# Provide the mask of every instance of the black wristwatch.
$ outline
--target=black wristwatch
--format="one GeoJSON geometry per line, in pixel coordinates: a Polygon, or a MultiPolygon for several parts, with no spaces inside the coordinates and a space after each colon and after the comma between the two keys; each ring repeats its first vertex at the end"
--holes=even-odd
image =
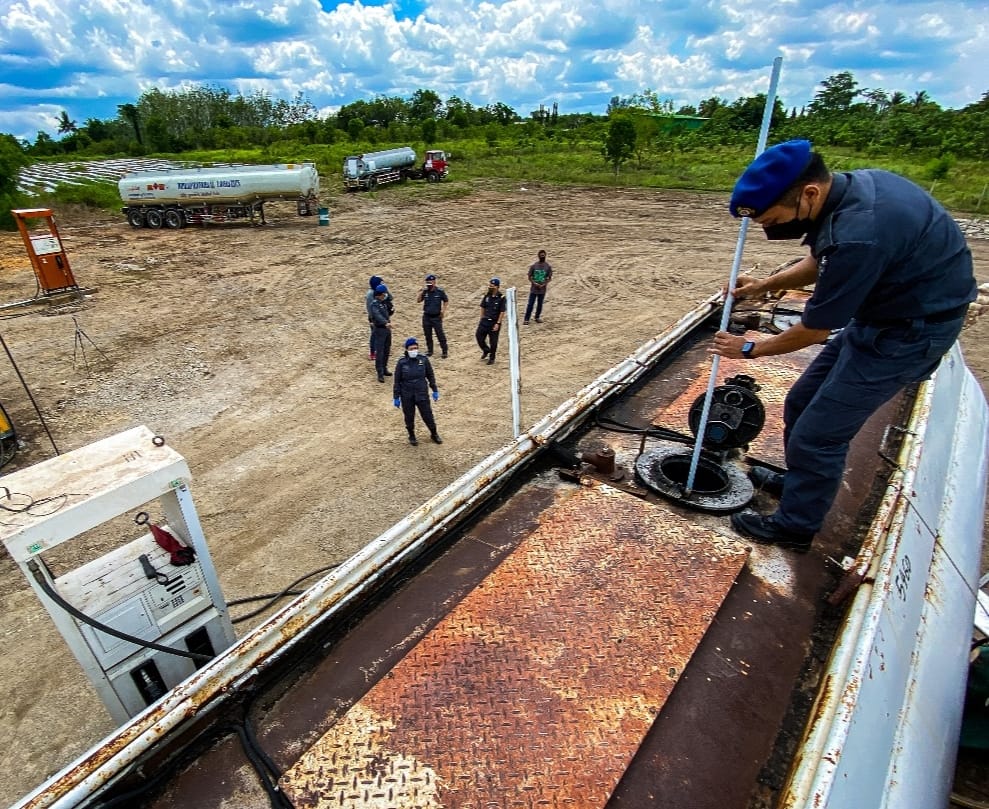
{"type": "Polygon", "coordinates": [[[753,341],[746,341],[741,348],[741,352],[743,356],[747,359],[752,359],[752,351],[754,350],[756,343],[753,341]]]}

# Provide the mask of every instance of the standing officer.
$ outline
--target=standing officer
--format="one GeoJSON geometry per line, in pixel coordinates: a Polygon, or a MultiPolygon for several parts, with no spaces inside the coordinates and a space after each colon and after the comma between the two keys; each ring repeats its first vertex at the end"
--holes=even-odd
{"type": "Polygon", "coordinates": [[[389,294],[387,286],[380,283],[374,290],[374,300],[371,305],[370,312],[373,331],[373,343],[375,358],[375,365],[379,382],[385,382],[384,377],[393,374],[387,368],[391,344],[391,324],[390,317],[394,310],[388,298],[389,294]]]}
{"type": "Polygon", "coordinates": [[[870,415],[906,386],[928,378],[959,335],[969,303],[977,297],[971,253],[956,222],[927,192],[900,176],[881,170],[857,170],[832,174],[807,140],[794,140],[767,149],[748,166],[735,185],[729,208],[734,217],[748,216],[763,227],[768,239],[801,239],[810,253],[791,267],[763,280],[740,275],[734,295],[754,298],[766,293],[816,284],[799,323],[781,333],[755,341],[721,331],[716,335],[711,353],[732,358],[754,358],[788,353],[826,340],[834,329],[839,329],[789,391],[784,406],[784,441],[787,470],[783,476],[756,466],[749,474],[766,492],[780,496],[776,513],[764,516],[749,509],[732,515],[734,530],[756,541],[806,552],[820,528],[840,486],[849,443],[870,415]]]}
{"type": "Polygon", "coordinates": [[[438,402],[439,394],[432,366],[428,358],[419,355],[417,338],[411,337],[405,341],[405,353],[397,362],[393,379],[393,387],[394,407],[402,408],[410,443],[415,447],[418,443],[415,435],[414,422],[416,407],[430,432],[431,440],[438,445],[443,443],[437,430],[429,399],[429,389],[432,389],[432,400],[438,402]]]}
{"type": "Polygon", "coordinates": [[[417,301],[423,304],[422,326],[424,331],[427,348],[427,356],[433,356],[433,333],[434,329],[441,349],[443,358],[448,358],[448,346],[443,327],[443,322],[448,303],[448,297],[444,290],[436,285],[436,278],[435,274],[428,274],[425,279],[426,286],[418,292],[417,301]]]}
{"type": "MultiPolygon", "coordinates": [[[[365,303],[370,330],[369,347],[369,359],[375,360],[374,335],[374,324],[371,314],[371,306],[374,301],[375,291],[378,285],[384,284],[384,280],[380,276],[372,275],[369,279],[369,289],[366,294],[365,299],[365,303]]],[[[385,299],[389,309],[389,315],[393,314],[394,309],[391,295],[389,291],[385,299]]]]}
{"type": "Polygon", "coordinates": [[[548,285],[552,278],[552,267],[546,260],[546,250],[539,250],[537,257],[537,261],[530,266],[528,272],[528,279],[531,283],[529,296],[522,325],[528,325],[535,303],[535,323],[541,323],[541,314],[548,285]]]}
{"type": "Polygon", "coordinates": [[[475,336],[478,344],[482,350],[482,359],[486,358],[489,365],[494,363],[497,349],[501,325],[504,318],[506,307],[506,299],[500,290],[500,279],[496,277],[490,280],[489,287],[480,304],[481,315],[475,336]]]}

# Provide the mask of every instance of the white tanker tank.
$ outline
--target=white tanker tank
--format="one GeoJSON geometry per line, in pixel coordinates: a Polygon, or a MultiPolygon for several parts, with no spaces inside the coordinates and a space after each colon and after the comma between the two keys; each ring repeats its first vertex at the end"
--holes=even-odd
{"type": "Polygon", "coordinates": [[[319,176],[313,163],[295,163],[257,166],[234,166],[142,172],[127,175],[118,182],[118,189],[125,206],[122,210],[133,227],[180,228],[188,224],[228,221],[234,219],[259,217],[264,224],[263,206],[266,201],[290,199],[296,201],[299,216],[313,215],[318,208],[319,176]]]}
{"type": "Polygon", "coordinates": [[[371,190],[380,185],[412,179],[425,179],[429,182],[438,182],[447,175],[448,171],[445,152],[438,150],[426,151],[426,161],[420,166],[416,165],[416,152],[408,146],[393,149],[348,156],[344,159],[342,170],[344,186],[348,191],[371,190]]]}

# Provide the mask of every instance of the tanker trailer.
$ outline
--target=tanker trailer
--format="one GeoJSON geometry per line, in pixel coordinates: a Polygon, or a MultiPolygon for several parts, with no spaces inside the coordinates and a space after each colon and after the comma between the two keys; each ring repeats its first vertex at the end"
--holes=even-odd
{"type": "Polygon", "coordinates": [[[344,159],[343,166],[344,187],[349,191],[361,190],[373,190],[376,186],[403,180],[408,176],[412,176],[416,160],[415,151],[408,146],[394,149],[349,156],[344,159]]]}
{"type": "Polygon", "coordinates": [[[133,227],[180,228],[186,225],[228,221],[247,217],[253,222],[256,215],[265,223],[263,205],[268,200],[295,199],[299,216],[313,215],[318,209],[319,178],[314,163],[298,163],[274,165],[211,167],[130,173],[118,182],[119,193],[125,206],[121,209],[133,227]]]}

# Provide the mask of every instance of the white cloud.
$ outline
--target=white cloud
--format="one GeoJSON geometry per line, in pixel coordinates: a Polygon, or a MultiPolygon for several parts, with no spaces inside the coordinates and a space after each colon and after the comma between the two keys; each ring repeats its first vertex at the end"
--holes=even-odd
{"type": "Polygon", "coordinates": [[[325,11],[317,0],[159,0],[153,4],[110,0],[9,0],[0,12],[0,118],[0,130],[30,139],[39,128],[52,133],[62,108],[74,119],[114,117],[117,104],[136,101],[142,91],[155,87],[164,91],[198,85],[217,85],[245,94],[259,89],[288,100],[301,90],[322,111],[378,94],[407,96],[421,87],[481,105],[502,101],[523,113],[558,100],[561,111],[603,112],[610,97],[651,90],[679,106],[717,95],[728,100],[765,91],[773,58],[785,56],[779,94],[787,106],[803,106],[827,76],[850,69],[862,85],[912,93],[923,89],[944,106],[964,106],[987,91],[983,56],[987,32],[985,0],[888,0],[876,3],[788,0],[773,4],[750,0],[727,4],[710,0],[422,0],[422,11],[408,18],[397,13],[395,4],[367,5],[355,0],[325,11]]]}

